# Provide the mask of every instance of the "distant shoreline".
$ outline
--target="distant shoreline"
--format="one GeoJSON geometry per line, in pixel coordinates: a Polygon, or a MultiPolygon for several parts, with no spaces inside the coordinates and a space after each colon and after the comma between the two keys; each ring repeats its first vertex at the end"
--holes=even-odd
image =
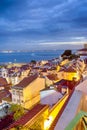
{"type": "MultiPolygon", "coordinates": [[[[18,52],[16,53],[24,52],[22,53],[31,52],[42,52],[47,51],[45,52],[54,51],[64,51],[64,49],[50,49],[48,50],[0,50],[0,53],[15,53],[18,52]]],[[[72,49],[68,49],[66,50],[70,50],[72,49]]],[[[72,50],[76,50],[78,49],[74,49],[72,50]]]]}
{"type": "MultiPolygon", "coordinates": [[[[44,60],[50,60],[56,58],[57,58],[66,50],[50,50],[44,51],[45,50],[41,51],[36,51],[24,52],[20,51],[22,52],[16,52],[4,53],[0,52],[0,64],[4,64],[15,63],[24,63],[22,64],[26,63],[30,63],[31,60],[39,61],[44,60]]],[[[71,50],[75,52],[77,50],[71,50]]]]}

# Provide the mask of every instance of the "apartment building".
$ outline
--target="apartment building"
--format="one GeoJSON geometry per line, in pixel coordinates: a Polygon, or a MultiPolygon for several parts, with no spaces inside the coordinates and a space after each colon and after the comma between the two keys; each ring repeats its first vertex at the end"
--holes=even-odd
{"type": "Polygon", "coordinates": [[[35,74],[24,78],[20,83],[12,87],[12,102],[15,104],[20,104],[25,108],[27,109],[32,108],[33,105],[37,104],[40,100],[40,90],[44,89],[45,87],[45,79],[43,78],[38,77],[38,76],[39,75],[35,74]]]}

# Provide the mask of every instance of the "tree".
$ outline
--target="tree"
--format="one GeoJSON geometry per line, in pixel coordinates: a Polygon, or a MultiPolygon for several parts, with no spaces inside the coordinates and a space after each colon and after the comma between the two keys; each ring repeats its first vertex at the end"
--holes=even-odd
{"type": "Polygon", "coordinates": [[[71,54],[69,58],[69,60],[78,59],[79,57],[79,55],[73,54],[71,54]]]}
{"type": "Polygon", "coordinates": [[[73,53],[72,52],[71,50],[65,50],[63,54],[61,55],[62,57],[65,56],[69,56],[73,53]]]}
{"type": "Polygon", "coordinates": [[[16,120],[17,120],[24,115],[25,112],[23,107],[20,105],[15,104],[11,104],[11,106],[9,110],[9,111],[14,113],[14,117],[13,115],[15,121],[16,120]]]}
{"type": "Polygon", "coordinates": [[[36,61],[35,60],[31,60],[31,62],[32,64],[36,64],[36,61]]]}
{"type": "Polygon", "coordinates": [[[62,60],[66,59],[73,60],[74,59],[78,59],[79,57],[79,55],[73,54],[71,50],[65,50],[63,54],[60,56],[64,59],[62,60]]]}

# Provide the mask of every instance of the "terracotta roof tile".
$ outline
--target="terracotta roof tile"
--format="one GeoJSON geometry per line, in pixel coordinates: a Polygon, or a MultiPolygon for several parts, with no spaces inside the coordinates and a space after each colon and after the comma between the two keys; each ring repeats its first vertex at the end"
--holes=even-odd
{"type": "Polygon", "coordinates": [[[71,67],[68,68],[63,71],[68,72],[76,72],[76,70],[75,70],[71,67]]]}
{"type": "Polygon", "coordinates": [[[28,64],[26,65],[22,65],[20,68],[20,69],[25,70],[29,69],[29,65],[28,64]]]}
{"type": "Polygon", "coordinates": [[[53,84],[56,85],[66,85],[66,84],[68,80],[62,79],[61,80],[53,84]]]}
{"type": "Polygon", "coordinates": [[[80,49],[77,51],[87,51],[87,48],[82,48],[84,49],[80,49]]]}
{"type": "Polygon", "coordinates": [[[5,78],[0,77],[0,86],[3,86],[8,84],[5,78]]]}
{"type": "Polygon", "coordinates": [[[24,125],[35,116],[36,116],[37,112],[38,113],[48,105],[44,105],[38,104],[37,105],[23,116],[18,120],[14,122],[14,123],[10,125],[8,129],[5,130],[8,130],[16,126],[23,125],[24,125]]]}
{"type": "Polygon", "coordinates": [[[15,88],[17,87],[18,88],[24,88],[25,87],[35,80],[38,76],[36,73],[35,75],[33,75],[26,77],[18,84],[12,87],[15,88]]]}
{"type": "Polygon", "coordinates": [[[87,55],[84,51],[84,54],[80,54],[80,56],[87,56],[87,55]]]}
{"type": "Polygon", "coordinates": [[[58,80],[57,74],[51,74],[47,75],[47,78],[51,80],[58,80]]]}
{"type": "Polygon", "coordinates": [[[5,90],[0,90],[0,101],[3,101],[1,100],[7,97],[11,97],[11,93],[7,90],[3,89],[5,90]]]}

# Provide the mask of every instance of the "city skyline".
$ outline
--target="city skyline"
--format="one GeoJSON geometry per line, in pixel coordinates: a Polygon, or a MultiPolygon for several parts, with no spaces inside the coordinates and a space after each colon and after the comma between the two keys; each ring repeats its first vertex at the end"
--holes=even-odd
{"type": "Polygon", "coordinates": [[[18,49],[29,49],[29,50],[38,48],[39,50],[46,49],[59,49],[64,48],[66,49],[71,48],[73,49],[82,47],[85,42],[86,44],[87,39],[86,34],[87,36],[87,22],[86,24],[87,16],[87,10],[86,5],[87,7],[87,2],[86,0],[80,1],[82,0],[50,0],[45,0],[47,1],[41,0],[14,0],[1,0],[0,3],[0,49],[13,49],[11,50],[18,49]]]}

